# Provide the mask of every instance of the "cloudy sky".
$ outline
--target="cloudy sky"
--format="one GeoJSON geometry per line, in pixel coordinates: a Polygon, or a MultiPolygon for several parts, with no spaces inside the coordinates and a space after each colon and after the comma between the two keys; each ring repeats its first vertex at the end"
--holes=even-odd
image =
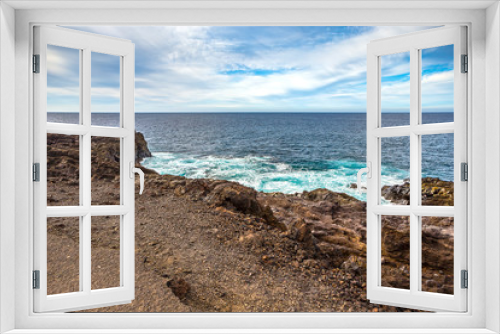
{"type": "MultiPolygon", "coordinates": [[[[236,111],[305,112],[309,111],[366,112],[366,46],[369,41],[425,29],[424,27],[167,27],[141,26],[125,27],[91,26],[71,28],[131,40],[136,45],[136,112],[232,112],[236,111]]],[[[452,47],[443,47],[423,51],[422,104],[429,111],[450,111],[453,103],[453,80],[452,47]]],[[[49,88],[48,111],[78,111],[78,51],[50,46],[48,54],[49,88]]],[[[92,53],[92,111],[97,112],[116,112],[119,106],[119,62],[117,57],[92,53]]],[[[382,107],[385,112],[406,110],[409,105],[409,58],[407,53],[382,57],[382,107]]]]}

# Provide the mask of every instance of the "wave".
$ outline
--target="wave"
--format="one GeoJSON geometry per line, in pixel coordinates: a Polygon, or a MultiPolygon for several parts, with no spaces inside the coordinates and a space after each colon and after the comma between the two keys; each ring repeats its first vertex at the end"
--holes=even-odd
{"type": "MultiPolygon", "coordinates": [[[[141,163],[146,167],[154,170],[163,175],[167,174],[181,176],[189,178],[202,178],[234,181],[262,192],[278,192],[290,194],[322,188],[326,188],[332,191],[346,193],[360,200],[366,201],[366,194],[360,194],[354,189],[350,188],[350,184],[356,182],[357,171],[367,165],[363,163],[354,161],[321,161],[321,169],[298,168],[285,163],[273,161],[273,157],[257,157],[253,156],[239,157],[209,156],[200,156],[163,152],[155,152],[151,158],[147,158],[141,163]]],[[[384,184],[400,184],[409,174],[405,171],[389,167],[383,167],[382,171],[384,184]]]]}

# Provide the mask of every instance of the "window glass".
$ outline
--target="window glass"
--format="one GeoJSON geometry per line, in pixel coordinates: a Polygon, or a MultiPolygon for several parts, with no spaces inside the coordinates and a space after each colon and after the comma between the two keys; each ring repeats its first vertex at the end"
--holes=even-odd
{"type": "Polygon", "coordinates": [[[406,205],[410,205],[410,138],[406,136],[404,137],[387,137],[381,138],[381,204],[406,205]]]}
{"type": "Polygon", "coordinates": [[[92,168],[91,175],[92,179],[91,186],[92,205],[120,205],[120,189],[121,185],[120,180],[120,154],[121,142],[120,138],[100,137],[92,137],[91,142],[92,155],[91,158],[92,168]]]}
{"type": "Polygon", "coordinates": [[[381,117],[382,127],[400,126],[409,125],[410,121],[410,57],[409,52],[380,56],[381,68],[381,86],[380,90],[381,98],[381,117]]]}
{"type": "Polygon", "coordinates": [[[91,125],[118,127],[120,126],[120,113],[121,109],[120,102],[121,95],[120,90],[120,57],[118,56],[92,52],[91,57],[91,64],[92,68],[91,75],[91,125]]]}
{"type": "Polygon", "coordinates": [[[454,294],[454,219],[451,217],[421,217],[422,235],[422,291],[449,294],[454,294]]]}
{"type": "Polygon", "coordinates": [[[410,220],[408,216],[381,216],[381,231],[382,235],[381,252],[381,286],[386,287],[390,287],[402,289],[410,289],[410,220]]]}
{"type": "Polygon", "coordinates": [[[445,134],[425,135],[421,136],[422,189],[422,205],[437,206],[454,206],[454,133],[445,134]]]}
{"type": "Polygon", "coordinates": [[[56,294],[67,293],[80,291],[79,275],[80,273],[80,217],[57,217],[55,218],[47,218],[47,294],[51,295],[56,294]]]}
{"type": "Polygon", "coordinates": [[[421,49],[421,112],[422,124],[452,122],[454,121],[454,45],[447,45],[433,48],[421,49]]]}
{"type": "Polygon", "coordinates": [[[92,216],[91,221],[91,253],[92,271],[91,282],[92,290],[115,287],[120,287],[120,270],[121,266],[120,261],[120,216],[92,216]]]}
{"type": "Polygon", "coordinates": [[[79,183],[80,179],[80,136],[73,135],[47,134],[47,206],[75,206],[80,205],[80,187],[79,183]]]}
{"type": "Polygon", "coordinates": [[[79,124],[80,118],[80,50],[58,46],[48,45],[47,48],[47,121],[56,123],[79,124]]]}

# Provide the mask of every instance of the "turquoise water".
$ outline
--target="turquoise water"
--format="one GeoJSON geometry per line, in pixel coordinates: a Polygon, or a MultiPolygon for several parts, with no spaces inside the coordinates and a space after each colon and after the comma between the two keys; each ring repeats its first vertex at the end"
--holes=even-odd
{"type": "MultiPolygon", "coordinates": [[[[285,163],[276,162],[270,157],[257,157],[249,156],[245,157],[197,156],[186,154],[179,154],[156,152],[153,157],[145,159],[142,165],[153,169],[162,174],[177,175],[192,178],[203,178],[235,181],[259,191],[268,192],[297,193],[305,190],[309,191],[319,188],[326,188],[338,192],[343,192],[362,200],[366,200],[366,194],[358,193],[355,189],[349,188],[350,184],[356,182],[357,171],[367,164],[351,161],[329,161],[324,163],[329,166],[322,170],[299,169],[285,163]]],[[[393,184],[399,183],[409,176],[404,171],[392,168],[385,168],[386,180],[393,184]]]]}
{"type": "Polygon", "coordinates": [[[190,178],[205,178],[235,181],[263,192],[274,192],[293,193],[313,190],[319,188],[326,188],[336,191],[346,192],[359,198],[365,198],[349,188],[350,182],[355,182],[357,170],[364,167],[362,163],[343,161],[331,162],[330,168],[323,170],[317,170],[297,169],[285,163],[273,162],[271,157],[255,157],[251,156],[236,158],[209,156],[199,157],[191,155],[166,153],[155,153],[153,158],[146,159],[143,164],[147,167],[154,169],[162,174],[180,175],[190,178]]]}
{"type": "MultiPolygon", "coordinates": [[[[162,113],[136,113],[136,129],[144,134],[154,157],[143,160],[142,164],[163,174],[177,175],[192,178],[205,178],[235,181],[259,191],[293,193],[323,188],[348,194],[365,201],[365,194],[361,194],[348,186],[355,182],[358,170],[366,166],[366,114],[362,113],[162,113]]],[[[453,134],[422,136],[422,175],[453,181],[453,134]]],[[[409,160],[410,142],[407,136],[382,139],[382,181],[384,185],[399,184],[409,177],[409,160]]],[[[93,124],[112,126],[119,124],[118,114],[92,114],[93,124]]],[[[384,126],[406,125],[409,121],[408,113],[383,115],[384,126]]],[[[453,122],[453,114],[446,113],[422,114],[423,123],[453,122]]],[[[71,118],[78,123],[78,114],[49,114],[49,121],[69,122],[71,118]]]]}
{"type": "MultiPolygon", "coordinates": [[[[358,170],[366,166],[366,114],[281,114],[277,113],[269,114],[234,114],[138,114],[136,118],[137,129],[143,131],[155,157],[146,159],[142,164],[163,174],[178,175],[190,178],[205,178],[235,181],[263,192],[293,193],[323,188],[346,193],[364,201],[367,196],[349,187],[355,182],[358,170]]],[[[453,181],[453,134],[422,137],[422,174],[453,181]]],[[[402,184],[409,176],[409,137],[397,137],[382,140],[382,181],[383,185],[402,184]]],[[[409,114],[384,114],[384,126],[392,126],[407,124],[409,114]]],[[[424,123],[453,122],[453,114],[423,114],[424,123]]]]}

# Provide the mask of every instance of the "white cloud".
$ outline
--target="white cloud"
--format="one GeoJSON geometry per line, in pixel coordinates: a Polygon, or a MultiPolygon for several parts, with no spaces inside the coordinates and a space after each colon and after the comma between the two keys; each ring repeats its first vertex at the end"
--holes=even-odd
{"type": "Polygon", "coordinates": [[[47,90],[47,95],[50,97],[54,97],[58,96],[63,97],[79,97],[79,95],[80,91],[78,87],[48,87],[47,90]]]}
{"type": "MultiPolygon", "coordinates": [[[[78,71],[79,56],[78,51],[74,52],[64,52],[61,47],[57,47],[49,46],[46,54],[47,56],[47,70],[48,74],[50,74],[63,77],[68,76],[75,76],[75,70],[78,71]]],[[[75,79],[78,80],[78,78],[75,79]]]]}
{"type": "MultiPolygon", "coordinates": [[[[298,107],[318,106],[319,101],[325,107],[335,107],[340,104],[341,98],[344,105],[350,96],[355,106],[364,107],[366,73],[366,46],[372,40],[409,33],[424,27],[376,27],[354,37],[335,42],[312,45],[300,40],[296,48],[274,47],[254,49],[253,52],[237,52],[238,48],[243,47],[244,41],[218,37],[213,32],[214,27],[103,27],[93,26],[85,29],[104,35],[110,35],[132,40],[136,45],[136,49],[147,49],[147,60],[137,66],[141,68],[136,79],[136,111],[176,111],[182,109],[223,106],[259,106],[279,107],[288,101],[295,101],[298,107]],[[265,76],[258,76],[250,71],[235,75],[225,74],[226,70],[267,70],[272,72],[265,76]]],[[[393,56],[387,63],[388,75],[401,74],[407,65],[401,63],[401,56],[393,56]]],[[[389,85],[384,91],[395,100],[407,86],[389,85]]],[[[280,40],[273,37],[263,37],[258,41],[267,45],[279,44],[280,40]]],[[[300,38],[295,36],[288,38],[300,38]]]]}
{"type": "Polygon", "coordinates": [[[422,78],[422,84],[435,83],[453,83],[454,81],[454,71],[450,70],[451,71],[446,71],[435,73],[428,75],[424,75],[422,78]]]}
{"type": "Polygon", "coordinates": [[[120,89],[118,88],[104,87],[94,87],[96,88],[91,88],[91,96],[94,97],[103,97],[113,99],[120,99],[120,89]]]}

